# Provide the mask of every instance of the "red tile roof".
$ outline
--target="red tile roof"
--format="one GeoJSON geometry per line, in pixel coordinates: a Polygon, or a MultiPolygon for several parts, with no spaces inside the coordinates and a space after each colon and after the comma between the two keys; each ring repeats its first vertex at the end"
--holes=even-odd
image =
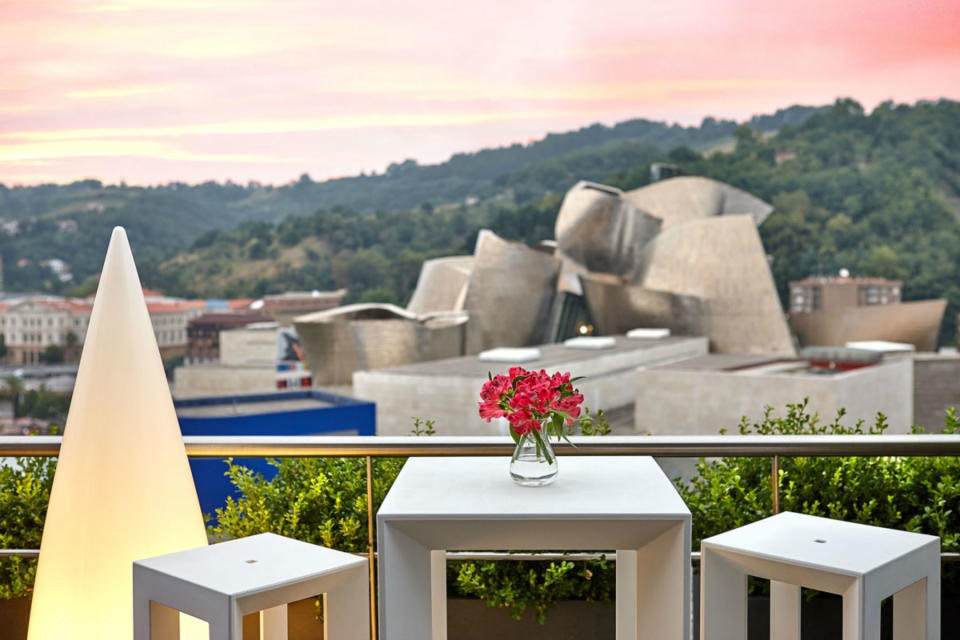
{"type": "Polygon", "coordinates": [[[204,300],[167,300],[163,301],[147,301],[148,312],[151,314],[174,313],[180,312],[192,309],[203,309],[207,307],[207,302],[204,300]]]}

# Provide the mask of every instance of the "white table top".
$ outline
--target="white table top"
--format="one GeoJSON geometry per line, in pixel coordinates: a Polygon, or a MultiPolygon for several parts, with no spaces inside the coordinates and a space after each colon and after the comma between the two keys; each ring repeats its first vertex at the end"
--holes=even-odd
{"type": "Polygon", "coordinates": [[[332,573],[347,567],[367,564],[365,558],[268,533],[257,535],[138,561],[137,564],[229,596],[238,596],[267,591],[278,586],[294,583],[332,573]]]}
{"type": "Polygon", "coordinates": [[[717,548],[778,561],[785,561],[819,570],[848,575],[861,576],[893,560],[939,540],[934,536],[893,530],[789,512],[784,513],[705,539],[704,543],[717,548]]]}
{"type": "Polygon", "coordinates": [[[509,457],[487,457],[409,458],[379,510],[378,517],[386,519],[630,519],[690,519],[690,513],[672,484],[651,457],[559,456],[559,477],[553,484],[542,487],[523,487],[515,484],[509,474],[509,457]]]}

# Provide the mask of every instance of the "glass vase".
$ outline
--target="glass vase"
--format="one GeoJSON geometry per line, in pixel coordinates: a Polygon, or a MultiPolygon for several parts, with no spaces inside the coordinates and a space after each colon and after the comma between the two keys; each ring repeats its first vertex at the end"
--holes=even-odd
{"type": "Polygon", "coordinates": [[[558,466],[556,457],[549,442],[549,438],[544,431],[536,429],[527,434],[519,436],[510,464],[510,474],[514,482],[522,486],[544,486],[550,484],[556,479],[558,472],[558,466]]]}

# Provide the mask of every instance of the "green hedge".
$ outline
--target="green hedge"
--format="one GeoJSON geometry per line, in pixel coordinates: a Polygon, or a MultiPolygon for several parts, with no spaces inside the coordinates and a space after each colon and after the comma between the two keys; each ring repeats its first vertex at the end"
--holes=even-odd
{"type": "MultiPolygon", "coordinates": [[[[943,551],[960,551],[960,457],[891,457],[809,457],[781,458],[779,466],[780,509],[879,526],[933,534],[941,537],[943,551]]],[[[697,466],[697,473],[690,482],[678,482],[679,492],[693,514],[693,548],[698,548],[701,539],[768,517],[773,512],[770,458],[742,458],[736,457],[707,462],[701,459],[697,466]]],[[[782,435],[833,435],[882,434],[887,428],[886,418],[880,413],[873,425],[865,426],[862,420],[851,427],[842,425],[843,410],[829,423],[821,424],[816,414],[809,413],[805,402],[787,406],[786,416],[776,418],[768,407],[761,422],[751,424],[744,420],[739,426],[739,434],[782,435]]],[[[955,434],[960,430],[960,419],[952,409],[946,415],[944,433],[955,434]]],[[[913,433],[923,433],[916,427],[913,433]]]]}
{"type": "MultiPolygon", "coordinates": [[[[56,464],[55,460],[50,458],[16,458],[14,464],[0,465],[0,549],[36,549],[40,547],[42,531],[56,464]]],[[[34,584],[37,559],[14,556],[0,559],[0,599],[11,599],[27,595],[34,584]]]]}
{"type": "MultiPolygon", "coordinates": [[[[954,457],[806,458],[781,458],[780,465],[781,509],[940,535],[943,551],[960,551],[960,459],[954,457]]],[[[214,539],[234,538],[268,531],[347,551],[367,552],[365,461],[361,458],[273,460],[279,472],[270,482],[242,466],[230,464],[226,472],[241,494],[217,512],[218,522],[208,530],[214,539]]],[[[451,595],[481,598],[491,606],[506,607],[517,617],[529,607],[540,621],[556,601],[569,598],[609,602],[614,592],[614,566],[612,562],[514,561],[508,562],[454,562],[448,567],[448,583],[451,595]]],[[[690,481],[675,481],[693,516],[695,551],[701,539],[766,517],[773,513],[769,457],[700,460],[690,481]]],[[[48,459],[19,459],[18,465],[0,468],[0,545],[4,548],[38,548],[55,462],[48,459]]],[[[805,435],[883,433],[887,424],[881,414],[872,425],[844,426],[842,412],[830,423],[823,423],[801,403],[788,406],[784,417],[774,416],[770,408],[758,423],[741,422],[739,433],[805,435]]],[[[12,557],[0,561],[0,598],[23,596],[32,585],[36,562],[12,557]]],[[[404,463],[402,459],[374,458],[374,509],[378,508],[404,463]]],[[[945,593],[959,593],[957,572],[949,568],[944,573],[945,593]]],[[[946,416],[944,433],[960,433],[960,418],[952,411],[946,416]]]]}

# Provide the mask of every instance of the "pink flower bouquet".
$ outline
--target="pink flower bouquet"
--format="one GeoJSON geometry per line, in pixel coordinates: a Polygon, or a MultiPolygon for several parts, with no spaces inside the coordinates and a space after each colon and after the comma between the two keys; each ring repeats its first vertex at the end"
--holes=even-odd
{"type": "Polygon", "coordinates": [[[545,371],[528,371],[521,367],[512,367],[506,375],[491,376],[488,382],[483,385],[480,395],[479,415],[488,422],[495,418],[505,418],[509,421],[511,434],[515,441],[519,443],[521,437],[531,435],[550,463],[549,447],[544,445],[544,437],[554,436],[559,439],[568,439],[565,427],[573,425],[580,416],[584,397],[572,384],[579,378],[571,379],[570,372],[549,374],[545,371]]]}

